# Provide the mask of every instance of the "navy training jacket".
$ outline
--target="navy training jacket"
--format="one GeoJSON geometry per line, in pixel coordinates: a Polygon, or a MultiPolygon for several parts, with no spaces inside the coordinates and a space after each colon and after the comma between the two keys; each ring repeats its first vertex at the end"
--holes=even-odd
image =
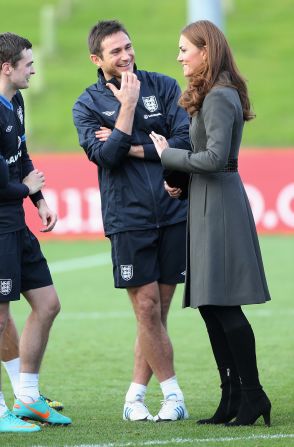
{"type": "MultiPolygon", "coordinates": [[[[29,194],[29,189],[22,181],[34,168],[33,164],[28,153],[26,143],[24,118],[25,114],[23,98],[21,94],[18,90],[10,101],[0,94],[0,154],[4,159],[7,165],[8,171],[8,183],[5,182],[0,189],[0,234],[17,231],[25,227],[25,218],[23,206],[23,201],[29,194]]],[[[35,205],[43,196],[41,191],[29,196],[35,205]]]]}
{"type": "MultiPolygon", "coordinates": [[[[165,136],[171,147],[190,150],[189,131],[189,118],[185,111],[177,105],[181,91],[177,83],[174,79],[158,73],[136,70],[135,72],[141,82],[140,93],[134,117],[133,131],[131,136],[115,128],[115,124],[120,108],[120,103],[106,86],[106,82],[101,70],[98,70],[98,82],[87,88],[78,99],[73,108],[73,114],[74,122],[78,132],[79,142],[85,151],[90,161],[98,165],[98,172],[104,229],[107,236],[115,233],[132,230],[140,230],[157,228],[174,224],[186,220],[187,208],[187,202],[170,198],[163,186],[163,168],[153,143],[148,135],[152,130],[165,136]],[[106,142],[100,142],[95,136],[94,132],[102,126],[112,129],[112,133],[106,142]],[[129,157],[128,152],[131,145],[144,145],[144,158],[129,157]]],[[[110,80],[118,86],[117,81],[110,80]]]]}

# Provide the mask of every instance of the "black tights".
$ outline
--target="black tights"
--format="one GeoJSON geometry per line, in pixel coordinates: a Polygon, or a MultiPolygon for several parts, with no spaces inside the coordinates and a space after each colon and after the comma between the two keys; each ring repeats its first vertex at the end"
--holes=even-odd
{"type": "Polygon", "coordinates": [[[260,387],[256,361],[255,340],[253,331],[249,323],[240,306],[200,306],[199,310],[202,317],[205,322],[213,352],[218,368],[221,371],[227,368],[231,370],[233,374],[238,375],[244,388],[251,389],[260,387]]]}
{"type": "Polygon", "coordinates": [[[203,306],[199,307],[199,311],[201,315],[205,322],[206,326],[210,327],[215,325],[220,326],[225,333],[233,330],[243,326],[249,325],[249,323],[241,307],[242,306],[203,306]]]}

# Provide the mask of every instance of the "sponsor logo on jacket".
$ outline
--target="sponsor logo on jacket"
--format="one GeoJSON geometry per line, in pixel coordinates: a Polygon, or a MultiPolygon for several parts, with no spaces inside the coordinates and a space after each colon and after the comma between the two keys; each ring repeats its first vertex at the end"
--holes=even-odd
{"type": "Polygon", "coordinates": [[[161,113],[157,113],[155,114],[151,114],[147,115],[149,114],[144,114],[144,119],[147,119],[153,117],[161,116],[163,114],[161,113]]]}
{"type": "Polygon", "coordinates": [[[8,159],[6,159],[6,163],[9,165],[16,162],[22,155],[22,151],[20,149],[16,154],[12,156],[8,159]]]}

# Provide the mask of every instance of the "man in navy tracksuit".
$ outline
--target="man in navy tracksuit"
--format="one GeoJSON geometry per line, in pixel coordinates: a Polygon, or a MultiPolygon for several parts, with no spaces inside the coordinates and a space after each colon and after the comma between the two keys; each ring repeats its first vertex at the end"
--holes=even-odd
{"type": "Polygon", "coordinates": [[[54,227],[57,218],[55,213],[49,209],[41,191],[45,181],[44,174],[35,169],[27,151],[24,121],[24,105],[22,96],[19,90],[28,88],[30,77],[34,74],[32,46],[28,40],[11,33],[2,33],[0,37],[0,154],[5,160],[4,175],[8,174],[0,190],[0,351],[2,360],[3,336],[9,317],[9,302],[20,299],[20,292],[25,297],[31,309],[21,337],[20,350],[20,371],[15,372],[19,385],[12,413],[7,409],[0,386],[0,432],[33,432],[41,430],[38,425],[25,422],[19,418],[30,419],[48,423],[67,425],[71,423],[70,419],[52,410],[39,392],[39,371],[51,327],[60,307],[59,301],[53,284],[46,260],[42,253],[37,239],[26,226],[23,205],[23,199],[29,196],[37,209],[43,225],[43,231],[49,231],[54,227]]]}
{"type": "Polygon", "coordinates": [[[118,21],[103,21],[97,23],[89,33],[90,60],[98,67],[98,82],[86,89],[76,102],[73,109],[74,122],[78,132],[80,144],[90,160],[98,166],[98,172],[105,234],[111,239],[114,282],[116,288],[126,288],[134,309],[137,321],[137,334],[133,380],[126,395],[123,418],[130,421],[147,420],[163,421],[183,419],[188,417],[182,392],[177,382],[173,364],[173,349],[166,330],[167,315],[176,284],[184,282],[185,268],[185,236],[186,202],[172,199],[164,189],[163,172],[161,164],[149,135],[152,130],[164,135],[172,147],[190,149],[187,115],[177,104],[180,93],[179,87],[175,80],[160,74],[137,70],[134,61],[134,52],[128,32],[118,21]],[[164,397],[163,406],[153,419],[144,402],[146,388],[153,372],[160,383],[164,397]]]}

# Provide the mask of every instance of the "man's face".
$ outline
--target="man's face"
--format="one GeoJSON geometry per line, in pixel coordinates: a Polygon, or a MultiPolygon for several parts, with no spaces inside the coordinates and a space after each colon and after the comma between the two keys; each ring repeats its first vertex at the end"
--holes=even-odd
{"type": "Polygon", "coordinates": [[[16,64],[15,68],[11,66],[10,81],[12,87],[16,90],[21,89],[25,89],[29,87],[29,82],[31,75],[36,74],[33,65],[33,54],[31,49],[24,49],[21,53],[22,57],[16,64]]]}
{"type": "Polygon", "coordinates": [[[98,65],[102,68],[106,81],[114,77],[120,79],[123,72],[129,71],[133,72],[135,55],[133,47],[131,42],[128,36],[123,32],[119,32],[105,38],[102,42],[101,48],[102,50],[102,57],[96,56],[96,63],[93,57],[91,57],[92,61],[98,65]]]}

